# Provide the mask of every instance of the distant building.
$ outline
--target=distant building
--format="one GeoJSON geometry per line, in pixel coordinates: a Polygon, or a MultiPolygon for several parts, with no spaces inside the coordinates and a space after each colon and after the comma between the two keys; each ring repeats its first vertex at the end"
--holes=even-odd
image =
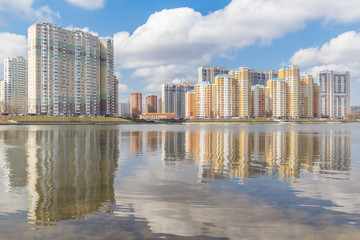
{"type": "Polygon", "coordinates": [[[122,117],[129,117],[130,115],[130,99],[125,99],[124,101],[119,103],[119,115],[122,117]]]}
{"type": "Polygon", "coordinates": [[[177,119],[181,118],[185,118],[185,93],[189,91],[194,89],[194,84],[192,83],[186,83],[178,84],[170,83],[166,83],[162,85],[162,113],[175,113],[175,115],[177,119]]]}
{"type": "Polygon", "coordinates": [[[351,106],[350,109],[350,113],[359,114],[360,112],[360,106],[351,106]]]}
{"type": "Polygon", "coordinates": [[[288,117],[293,118],[299,118],[300,116],[299,107],[299,103],[300,81],[300,71],[298,67],[296,66],[292,66],[288,67],[285,67],[279,70],[278,73],[278,78],[280,79],[284,79],[288,86],[289,95],[288,96],[288,114],[287,112],[288,117]]]}
{"type": "Polygon", "coordinates": [[[217,75],[215,79],[215,83],[217,86],[216,90],[217,94],[216,93],[217,98],[216,111],[216,117],[221,118],[230,118],[236,116],[236,81],[233,75],[227,75],[221,74],[223,75],[217,75]]]}
{"type": "Polygon", "coordinates": [[[284,118],[288,117],[288,86],[285,80],[286,79],[271,79],[267,81],[267,86],[269,89],[269,99],[271,103],[270,116],[277,118],[284,118]]]}
{"type": "Polygon", "coordinates": [[[349,114],[350,110],[350,72],[336,72],[327,70],[319,72],[317,76],[317,80],[320,85],[320,113],[321,117],[336,118],[343,118],[349,114]]]}
{"type": "Polygon", "coordinates": [[[175,119],[175,113],[146,113],[142,115],[141,114],[140,119],[159,120],[164,120],[175,119]]]}
{"type": "Polygon", "coordinates": [[[251,85],[251,71],[250,69],[245,67],[241,67],[241,68],[231,70],[228,75],[233,75],[235,79],[235,98],[236,98],[235,102],[236,110],[235,116],[240,117],[246,118],[250,117],[251,113],[250,105],[251,85]]]}
{"type": "Polygon", "coordinates": [[[215,79],[216,76],[219,75],[223,74],[227,75],[231,69],[229,68],[220,67],[216,66],[203,66],[198,68],[198,81],[199,83],[203,82],[207,82],[214,83],[215,79]]]}
{"type": "Polygon", "coordinates": [[[189,91],[185,94],[185,118],[190,119],[195,117],[195,91],[193,90],[189,91]]]}
{"type": "Polygon", "coordinates": [[[259,85],[259,84],[251,87],[251,117],[258,118],[262,118],[266,117],[266,93],[265,88],[263,85],[259,85]]]}
{"type": "Polygon", "coordinates": [[[306,76],[302,76],[300,77],[299,98],[299,117],[304,118],[312,118],[314,113],[313,109],[314,105],[313,100],[314,102],[314,80],[311,74],[306,76]]]}
{"type": "Polygon", "coordinates": [[[162,98],[159,98],[158,101],[158,113],[162,113],[162,98]]]}
{"type": "Polygon", "coordinates": [[[319,107],[320,101],[320,96],[319,94],[320,88],[319,84],[315,83],[314,82],[313,91],[313,117],[317,117],[316,118],[320,116],[320,105],[319,107]]]}
{"type": "Polygon", "coordinates": [[[130,99],[130,114],[131,118],[139,118],[142,113],[142,94],[140,93],[132,93],[130,99]]]}
{"type": "Polygon", "coordinates": [[[18,57],[16,58],[6,58],[4,61],[4,79],[1,83],[1,87],[0,98],[3,113],[12,114],[27,114],[27,80],[28,76],[27,65],[27,61],[22,57],[18,57]]]}
{"type": "Polygon", "coordinates": [[[195,113],[194,111],[194,116],[197,118],[210,118],[214,117],[214,111],[216,107],[216,85],[209,82],[200,82],[202,83],[198,83],[195,85],[194,94],[194,103],[195,101],[194,107],[195,113]]]}
{"type": "Polygon", "coordinates": [[[157,113],[157,96],[155,95],[150,95],[146,96],[146,111],[144,112],[149,113],[157,113]]]}

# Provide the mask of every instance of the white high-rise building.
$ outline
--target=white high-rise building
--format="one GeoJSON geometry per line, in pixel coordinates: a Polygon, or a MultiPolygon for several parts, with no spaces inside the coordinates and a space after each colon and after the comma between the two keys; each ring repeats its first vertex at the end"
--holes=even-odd
{"type": "Polygon", "coordinates": [[[220,67],[216,66],[203,66],[198,68],[198,82],[207,82],[214,83],[215,79],[216,76],[219,75],[223,74],[227,75],[231,69],[229,68],[220,67]]]}
{"type": "Polygon", "coordinates": [[[185,118],[185,96],[186,92],[193,90],[194,90],[194,83],[186,83],[178,84],[170,83],[166,83],[162,85],[162,112],[165,113],[175,113],[175,117],[178,118],[185,118]]]}
{"type": "Polygon", "coordinates": [[[350,72],[336,72],[327,70],[329,71],[322,71],[317,74],[317,80],[320,85],[320,93],[319,91],[320,99],[320,116],[324,117],[333,118],[343,118],[349,114],[350,110],[350,72]]]}
{"type": "Polygon", "coordinates": [[[16,58],[6,58],[4,61],[4,79],[1,84],[0,100],[2,105],[2,112],[10,114],[26,114],[27,112],[27,61],[22,57],[18,57],[16,58]]]}

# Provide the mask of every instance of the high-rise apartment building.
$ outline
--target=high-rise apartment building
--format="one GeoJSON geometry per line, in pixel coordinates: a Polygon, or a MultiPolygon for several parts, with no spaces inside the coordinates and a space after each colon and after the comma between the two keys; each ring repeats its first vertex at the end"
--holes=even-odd
{"type": "Polygon", "coordinates": [[[285,80],[286,79],[271,79],[267,81],[267,86],[269,89],[269,97],[271,104],[271,106],[270,115],[276,118],[283,118],[288,117],[288,89],[288,85],[285,80]]]}
{"type": "Polygon", "coordinates": [[[129,117],[130,115],[130,99],[125,99],[124,101],[119,103],[119,115],[122,117],[129,117]]]}
{"type": "Polygon", "coordinates": [[[279,70],[278,73],[278,78],[281,79],[285,79],[286,83],[288,84],[289,94],[289,100],[288,98],[289,105],[288,112],[289,110],[288,116],[291,118],[298,118],[300,117],[299,106],[299,102],[300,80],[300,71],[298,67],[296,66],[291,66],[289,67],[285,67],[279,70]]]}
{"type": "Polygon", "coordinates": [[[159,98],[158,101],[158,113],[162,113],[162,98],[159,98]]]}
{"type": "Polygon", "coordinates": [[[263,85],[259,85],[259,84],[251,87],[251,117],[258,118],[262,118],[266,117],[266,93],[265,88],[263,85]]]}
{"type": "Polygon", "coordinates": [[[214,111],[216,107],[216,85],[209,82],[196,83],[194,93],[195,91],[195,117],[200,118],[210,118],[214,117],[214,111]]]}
{"type": "Polygon", "coordinates": [[[314,83],[313,90],[313,117],[319,117],[320,115],[320,94],[319,96],[320,90],[320,85],[318,83],[314,83]]]}
{"type": "Polygon", "coordinates": [[[130,114],[131,118],[139,118],[142,113],[142,94],[140,93],[132,93],[130,99],[130,114]]]}
{"type": "Polygon", "coordinates": [[[216,93],[217,98],[216,102],[216,113],[215,115],[219,118],[230,118],[236,116],[236,81],[233,75],[227,75],[221,74],[223,75],[217,75],[215,79],[215,84],[218,86],[216,87],[217,95],[216,93]]]}
{"type": "Polygon", "coordinates": [[[194,84],[192,83],[186,83],[178,84],[170,83],[166,83],[162,85],[162,112],[165,113],[175,113],[176,118],[185,118],[185,93],[194,89],[194,84]]]}
{"type": "Polygon", "coordinates": [[[320,71],[317,76],[317,81],[320,85],[320,117],[337,118],[344,118],[349,113],[350,109],[350,72],[320,71]]]}
{"type": "Polygon", "coordinates": [[[113,39],[109,38],[100,38],[100,98],[100,115],[108,115],[112,116],[117,112],[115,103],[118,101],[118,96],[117,94],[118,90],[117,79],[114,75],[114,48],[113,39]]]}
{"type": "Polygon", "coordinates": [[[54,115],[61,115],[65,114],[76,115],[114,115],[117,111],[117,81],[113,73],[114,55],[113,40],[106,38],[98,38],[90,33],[74,29],[67,29],[47,23],[38,22],[29,27],[28,32],[28,112],[31,114],[54,115]]]}
{"type": "Polygon", "coordinates": [[[231,69],[229,68],[220,67],[216,66],[203,66],[198,68],[198,82],[207,82],[214,83],[215,79],[216,76],[219,75],[223,74],[227,75],[231,69]]]}
{"type": "Polygon", "coordinates": [[[157,113],[157,96],[155,95],[150,95],[146,96],[146,107],[145,112],[148,113],[157,113]]]}
{"type": "Polygon", "coordinates": [[[195,91],[193,90],[189,91],[185,94],[185,118],[190,119],[195,117],[195,91]]]}
{"type": "Polygon", "coordinates": [[[236,116],[246,118],[250,117],[251,113],[250,104],[251,98],[250,100],[251,94],[251,70],[245,67],[241,67],[241,68],[230,70],[229,74],[234,76],[236,83],[235,89],[236,101],[236,116]]]}
{"type": "Polygon", "coordinates": [[[6,58],[4,61],[4,79],[1,84],[2,84],[0,95],[0,101],[2,102],[3,112],[9,114],[27,114],[27,72],[27,61],[22,57],[18,57],[16,58],[6,58]]]}
{"type": "Polygon", "coordinates": [[[313,116],[313,108],[314,102],[313,104],[314,90],[314,81],[312,75],[309,75],[305,76],[301,76],[300,78],[299,99],[299,117],[304,118],[312,118],[313,116]]]}

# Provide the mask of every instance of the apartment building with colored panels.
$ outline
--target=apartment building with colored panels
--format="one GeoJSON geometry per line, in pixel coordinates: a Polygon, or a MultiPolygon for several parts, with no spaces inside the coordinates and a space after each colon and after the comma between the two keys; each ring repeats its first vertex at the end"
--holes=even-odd
{"type": "Polygon", "coordinates": [[[236,81],[234,76],[232,75],[228,75],[220,74],[222,75],[217,75],[215,79],[215,84],[217,85],[216,92],[217,92],[216,97],[217,95],[216,111],[215,115],[219,118],[228,118],[235,117],[236,115],[236,81]]]}
{"type": "Polygon", "coordinates": [[[298,118],[300,117],[299,108],[299,101],[300,79],[300,71],[298,67],[296,66],[291,66],[289,67],[285,67],[279,70],[278,73],[278,78],[281,79],[285,79],[286,83],[288,84],[289,90],[289,97],[288,102],[289,100],[288,116],[291,118],[298,118]]]}
{"type": "Polygon", "coordinates": [[[267,81],[267,86],[269,89],[269,99],[271,103],[270,110],[270,116],[277,118],[284,118],[288,117],[289,110],[288,109],[288,101],[289,95],[288,86],[285,80],[286,79],[271,79],[267,81]]]}
{"type": "Polygon", "coordinates": [[[185,94],[185,118],[190,119],[195,117],[195,91],[193,90],[189,91],[185,94]]]}
{"type": "Polygon", "coordinates": [[[251,99],[250,100],[251,94],[251,71],[250,69],[245,67],[241,67],[241,68],[230,70],[229,74],[234,76],[235,80],[235,84],[236,106],[236,116],[246,118],[250,117],[251,113],[250,103],[251,99]]]}
{"type": "Polygon", "coordinates": [[[196,84],[194,90],[195,94],[194,98],[195,102],[195,112],[194,114],[196,118],[210,118],[214,117],[214,109],[216,106],[216,85],[209,82],[202,82],[196,84]]]}
{"type": "Polygon", "coordinates": [[[115,102],[117,94],[116,79],[113,74],[113,46],[111,39],[101,39],[90,33],[75,29],[67,29],[48,23],[38,22],[29,27],[28,32],[28,113],[32,114],[43,115],[112,115],[117,111],[115,102]]]}
{"type": "Polygon", "coordinates": [[[265,93],[266,95],[265,87],[262,85],[258,84],[251,87],[251,117],[258,118],[262,118],[266,117],[266,98],[265,93]]]}
{"type": "Polygon", "coordinates": [[[317,80],[320,85],[320,93],[319,91],[320,99],[320,117],[337,118],[344,118],[349,114],[350,110],[350,72],[320,71],[317,76],[317,80]]]}
{"type": "Polygon", "coordinates": [[[304,118],[312,118],[313,116],[313,112],[314,102],[313,104],[314,98],[314,80],[311,74],[306,76],[301,76],[300,78],[299,99],[299,117],[304,118]]]}

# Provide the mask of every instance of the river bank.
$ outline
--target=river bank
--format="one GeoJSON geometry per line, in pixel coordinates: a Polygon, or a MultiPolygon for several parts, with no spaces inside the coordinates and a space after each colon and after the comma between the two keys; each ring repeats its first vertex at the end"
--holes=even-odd
{"type": "Polygon", "coordinates": [[[121,124],[125,124],[164,123],[232,123],[345,123],[360,122],[356,119],[301,119],[281,120],[259,119],[202,119],[180,120],[172,120],[153,122],[138,119],[134,120],[120,118],[104,117],[67,117],[45,116],[0,116],[0,125],[67,125],[75,124],[80,125],[98,125],[121,124]]]}

